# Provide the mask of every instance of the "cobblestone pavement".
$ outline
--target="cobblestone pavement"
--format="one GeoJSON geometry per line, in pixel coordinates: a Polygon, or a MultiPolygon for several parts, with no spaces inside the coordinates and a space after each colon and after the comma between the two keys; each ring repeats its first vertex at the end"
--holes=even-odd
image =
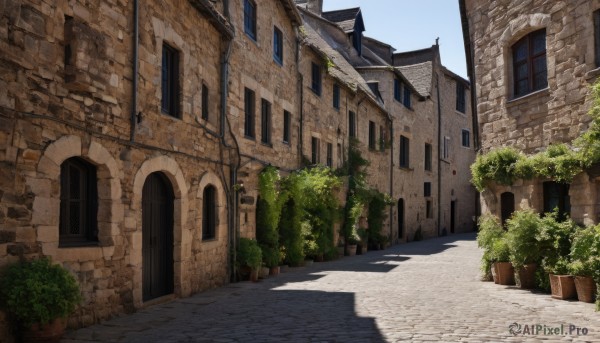
{"type": "Polygon", "coordinates": [[[530,292],[478,280],[480,252],[477,248],[474,234],[464,234],[391,247],[382,251],[369,251],[366,255],[344,258],[333,262],[315,263],[312,267],[293,268],[288,272],[256,283],[242,282],[149,308],[87,328],[68,333],[64,342],[329,342],[385,342],[408,341],[419,342],[436,341],[495,342],[516,341],[582,341],[600,342],[600,313],[594,312],[594,305],[572,301],[553,300],[549,295],[530,292]],[[544,325],[548,327],[563,327],[566,333],[570,324],[587,330],[587,335],[544,335],[543,330],[536,335],[510,335],[508,326],[515,322],[522,325],[544,325]]]}

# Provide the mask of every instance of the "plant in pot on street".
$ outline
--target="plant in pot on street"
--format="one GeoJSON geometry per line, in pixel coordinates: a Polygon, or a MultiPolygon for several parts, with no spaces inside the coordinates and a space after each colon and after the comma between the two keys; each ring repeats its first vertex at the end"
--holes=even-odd
{"type": "Polygon", "coordinates": [[[261,266],[262,262],[262,252],[256,240],[245,238],[240,238],[237,250],[236,257],[236,264],[241,274],[245,276],[249,276],[252,281],[257,281],[258,277],[258,271],[261,266]]]}
{"type": "Polygon", "coordinates": [[[478,222],[479,231],[477,237],[478,246],[483,250],[483,255],[481,261],[481,269],[483,274],[482,279],[489,282],[496,273],[493,265],[496,261],[494,260],[492,251],[494,242],[502,237],[504,233],[504,231],[497,217],[491,214],[485,214],[479,218],[479,224],[478,222]]]}
{"type": "Polygon", "coordinates": [[[507,227],[508,229],[507,236],[510,252],[510,261],[515,269],[517,285],[521,288],[526,289],[530,289],[535,288],[535,275],[537,267],[540,261],[540,246],[538,240],[539,233],[542,223],[540,216],[532,210],[522,210],[514,212],[511,218],[507,220],[507,227]]]}
{"type": "Polygon", "coordinates": [[[79,286],[74,276],[62,266],[54,264],[47,257],[30,261],[20,262],[9,267],[3,275],[0,281],[0,295],[3,307],[17,323],[22,337],[26,341],[39,337],[44,337],[49,342],[58,342],[66,326],[66,320],[80,302],[81,298],[79,286]]]}
{"type": "Polygon", "coordinates": [[[497,276],[497,283],[501,285],[515,285],[514,274],[514,269],[510,260],[510,251],[508,241],[506,237],[506,233],[503,233],[501,236],[493,241],[491,251],[491,258],[494,263],[495,269],[497,276]]]}
{"type": "Polygon", "coordinates": [[[590,226],[577,231],[574,235],[570,256],[572,261],[569,265],[569,270],[571,274],[575,276],[575,282],[578,299],[585,302],[593,302],[594,298],[593,296],[597,289],[596,285],[600,280],[600,225],[590,226]]]}

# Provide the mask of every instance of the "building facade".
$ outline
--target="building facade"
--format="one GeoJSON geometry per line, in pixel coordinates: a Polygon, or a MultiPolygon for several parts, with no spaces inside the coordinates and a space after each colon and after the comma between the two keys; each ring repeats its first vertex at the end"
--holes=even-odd
{"type": "MultiPolygon", "coordinates": [[[[47,256],[72,272],[81,286],[84,301],[68,321],[71,328],[85,326],[158,303],[223,285],[233,279],[232,253],[239,237],[255,237],[259,172],[269,164],[286,173],[311,164],[343,167],[350,141],[356,139],[364,157],[370,161],[368,185],[404,203],[390,208],[383,230],[393,243],[411,240],[420,226],[426,238],[452,232],[449,210],[452,199],[458,199],[459,206],[470,202],[462,194],[470,191],[463,167],[472,159],[473,148],[458,149],[459,128],[469,130],[470,106],[461,115],[455,112],[455,84],[470,85],[441,66],[438,54],[424,73],[413,63],[395,64],[393,47],[361,35],[364,30],[360,9],[345,10],[335,15],[323,13],[320,1],[262,0],[224,1],[199,0],[127,2],[106,1],[92,4],[83,0],[50,4],[24,0],[7,2],[0,10],[0,198],[0,268],[24,258],[47,256]],[[453,137],[447,165],[440,166],[440,135],[453,137]],[[348,24],[336,21],[350,16],[348,24]]],[[[464,218],[471,216],[472,209],[456,207],[456,232],[472,229],[464,218]]],[[[0,338],[11,339],[4,313],[0,312],[0,338]]]]}
{"type": "MultiPolygon", "coordinates": [[[[600,1],[526,1],[484,2],[461,0],[460,5],[470,77],[475,85],[476,108],[482,152],[487,152],[496,147],[507,146],[513,147],[526,154],[531,154],[546,150],[549,145],[556,143],[570,143],[587,129],[591,119],[587,114],[591,105],[589,88],[599,73],[600,1]]],[[[571,184],[561,184],[549,179],[518,180],[511,186],[492,184],[482,195],[482,210],[506,219],[514,209],[531,208],[539,212],[546,212],[558,205],[560,211],[567,213],[578,223],[589,224],[598,222],[598,205],[596,177],[593,172],[587,171],[577,175],[571,184]]]]}

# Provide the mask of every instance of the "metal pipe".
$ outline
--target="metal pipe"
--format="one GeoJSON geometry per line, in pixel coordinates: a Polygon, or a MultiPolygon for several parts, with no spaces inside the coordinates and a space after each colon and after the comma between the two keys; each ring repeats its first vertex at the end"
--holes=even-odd
{"type": "Polygon", "coordinates": [[[441,100],[439,82],[439,76],[437,73],[435,74],[436,80],[437,96],[438,118],[438,176],[438,193],[438,204],[437,208],[438,228],[438,236],[441,236],[440,230],[442,226],[441,223],[441,169],[442,171],[441,164],[442,160],[440,157],[440,148],[443,149],[442,145],[442,141],[441,112],[442,112],[441,107],[441,100]]]}
{"type": "Polygon", "coordinates": [[[135,137],[136,121],[137,114],[138,110],[137,104],[138,98],[138,81],[139,65],[138,61],[139,47],[139,5],[138,0],[134,0],[134,28],[133,51],[133,64],[132,87],[132,106],[130,116],[130,142],[134,142],[135,137]]]}

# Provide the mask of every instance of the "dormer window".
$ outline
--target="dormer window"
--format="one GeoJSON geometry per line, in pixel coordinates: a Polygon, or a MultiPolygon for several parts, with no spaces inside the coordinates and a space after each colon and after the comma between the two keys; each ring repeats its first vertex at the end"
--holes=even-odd
{"type": "Polygon", "coordinates": [[[353,41],[353,45],[354,47],[357,51],[359,55],[362,55],[362,32],[361,32],[357,30],[352,34],[353,41]]]}

